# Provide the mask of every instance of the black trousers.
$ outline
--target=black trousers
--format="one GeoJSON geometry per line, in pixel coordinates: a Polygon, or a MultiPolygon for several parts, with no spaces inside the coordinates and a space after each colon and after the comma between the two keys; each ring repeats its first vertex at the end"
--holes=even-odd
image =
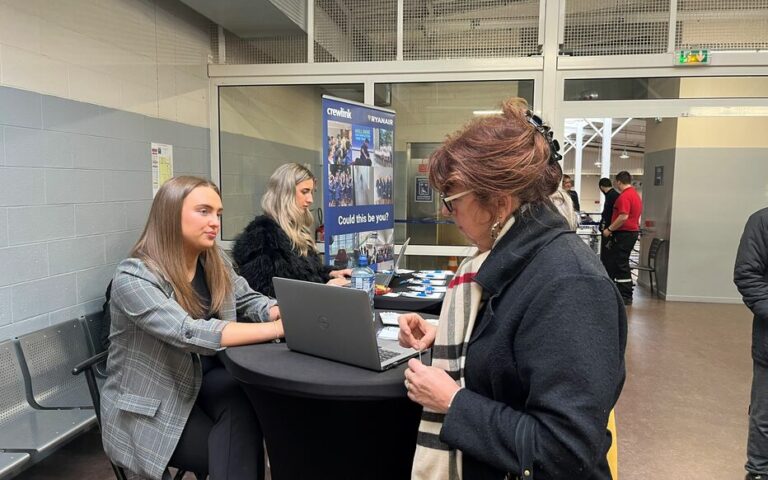
{"type": "Polygon", "coordinates": [[[753,358],[753,376],[750,400],[747,451],[747,462],[745,467],[748,472],[754,474],[768,475],[768,364],[753,358]]]}
{"type": "Polygon", "coordinates": [[[169,464],[174,467],[201,475],[209,475],[211,480],[264,479],[263,434],[254,410],[245,393],[237,382],[217,360],[205,358],[202,385],[198,397],[169,464]]]}
{"type": "Polygon", "coordinates": [[[605,247],[605,255],[600,255],[607,272],[616,285],[623,299],[631,301],[633,296],[633,286],[629,261],[630,255],[638,237],[638,232],[622,231],[616,231],[607,240],[605,247]]]}

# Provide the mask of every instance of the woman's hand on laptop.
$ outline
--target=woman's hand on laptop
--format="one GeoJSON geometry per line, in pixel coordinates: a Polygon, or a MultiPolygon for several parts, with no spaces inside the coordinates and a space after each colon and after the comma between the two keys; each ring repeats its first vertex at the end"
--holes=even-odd
{"type": "Polygon", "coordinates": [[[350,284],[350,280],[343,276],[340,277],[332,278],[327,282],[328,285],[341,286],[346,286],[350,284]]]}
{"type": "Polygon", "coordinates": [[[330,272],[329,273],[331,279],[344,278],[346,278],[351,277],[352,273],[352,269],[343,269],[339,270],[334,270],[330,272]]]}
{"type": "Polygon", "coordinates": [[[399,316],[398,321],[400,329],[398,340],[401,346],[418,350],[423,350],[429,348],[433,345],[436,334],[436,327],[430,324],[419,315],[414,313],[408,313],[399,316]]]}

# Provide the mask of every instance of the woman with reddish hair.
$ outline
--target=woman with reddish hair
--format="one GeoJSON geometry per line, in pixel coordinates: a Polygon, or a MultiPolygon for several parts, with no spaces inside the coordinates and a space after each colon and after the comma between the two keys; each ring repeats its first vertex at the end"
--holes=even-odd
{"type": "Polygon", "coordinates": [[[505,101],[502,114],[477,119],[451,137],[429,158],[429,183],[442,194],[442,214],[452,216],[459,229],[479,250],[463,261],[448,288],[437,328],[413,313],[400,316],[400,343],[418,349],[432,347],[432,367],[411,359],[404,378],[409,398],[424,406],[413,467],[413,479],[571,479],[609,480],[611,476],[606,456],[612,440],[607,425],[609,414],[620,394],[625,376],[626,315],[620,296],[598,259],[570,228],[550,200],[561,179],[559,147],[548,127],[519,98],[505,101]]]}

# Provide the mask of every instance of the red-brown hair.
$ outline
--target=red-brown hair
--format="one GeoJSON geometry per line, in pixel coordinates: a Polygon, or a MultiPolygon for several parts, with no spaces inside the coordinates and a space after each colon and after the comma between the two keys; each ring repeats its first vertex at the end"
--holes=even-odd
{"type": "Polygon", "coordinates": [[[550,149],[547,140],[528,120],[526,113],[528,106],[524,99],[512,98],[503,102],[501,114],[476,119],[449,137],[440,148],[431,155],[429,162],[429,180],[431,185],[440,192],[446,192],[459,185],[462,190],[472,190],[479,201],[491,211],[495,210],[492,199],[511,194],[517,197],[522,205],[548,201],[548,197],[557,190],[563,172],[558,162],[549,163],[550,149]]]}

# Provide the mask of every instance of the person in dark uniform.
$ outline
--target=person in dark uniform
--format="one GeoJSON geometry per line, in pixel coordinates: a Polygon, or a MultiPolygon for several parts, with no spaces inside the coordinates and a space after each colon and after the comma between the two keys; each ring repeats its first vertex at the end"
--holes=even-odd
{"type": "MultiPolygon", "coordinates": [[[[601,215],[600,230],[601,231],[605,230],[611,223],[614,205],[616,200],[619,196],[619,192],[614,189],[610,179],[604,177],[599,180],[599,187],[601,191],[605,196],[605,200],[603,210],[601,215]]],[[[600,257],[601,261],[606,268],[606,254],[607,256],[606,246],[610,244],[605,238],[600,247],[600,257]]]]}
{"type": "Polygon", "coordinates": [[[748,435],[747,446],[746,480],[755,480],[768,479],[768,255],[768,208],[764,208],[751,215],[746,223],[737,252],[734,271],[734,282],[746,305],[753,313],[752,345],[753,373],[749,411],[748,435]]]}

